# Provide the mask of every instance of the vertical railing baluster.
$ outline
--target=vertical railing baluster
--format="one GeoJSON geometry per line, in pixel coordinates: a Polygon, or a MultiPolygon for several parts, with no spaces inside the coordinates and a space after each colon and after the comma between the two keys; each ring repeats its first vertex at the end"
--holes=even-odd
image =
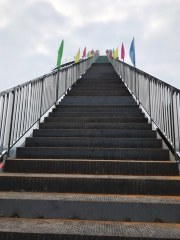
{"type": "Polygon", "coordinates": [[[15,96],[16,89],[14,87],[14,91],[11,93],[13,93],[12,108],[11,116],[10,125],[9,133],[8,146],[7,155],[9,158],[9,154],[11,143],[11,138],[12,128],[13,116],[14,110],[15,96]]]}

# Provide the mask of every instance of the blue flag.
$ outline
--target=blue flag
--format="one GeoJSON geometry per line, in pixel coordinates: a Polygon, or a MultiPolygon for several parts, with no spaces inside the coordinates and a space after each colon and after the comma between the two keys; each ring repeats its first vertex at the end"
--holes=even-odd
{"type": "Polygon", "coordinates": [[[129,55],[132,62],[135,67],[135,55],[134,42],[134,38],[133,38],[130,48],[129,55]]]}

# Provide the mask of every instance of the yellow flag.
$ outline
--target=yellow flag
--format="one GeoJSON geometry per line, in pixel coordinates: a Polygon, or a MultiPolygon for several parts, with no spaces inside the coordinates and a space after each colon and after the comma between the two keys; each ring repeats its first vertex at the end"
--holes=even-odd
{"type": "Polygon", "coordinates": [[[114,59],[118,58],[118,48],[117,48],[114,53],[113,56],[114,59]]]}
{"type": "Polygon", "coordinates": [[[79,60],[80,53],[80,49],[79,49],[76,55],[75,60],[75,62],[76,64],[79,60]]]}
{"type": "Polygon", "coordinates": [[[89,57],[91,57],[91,51],[89,51],[89,57]]]}

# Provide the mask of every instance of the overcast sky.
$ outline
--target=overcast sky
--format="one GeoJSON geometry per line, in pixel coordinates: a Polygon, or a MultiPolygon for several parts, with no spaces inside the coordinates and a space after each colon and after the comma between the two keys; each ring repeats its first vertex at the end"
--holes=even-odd
{"type": "Polygon", "coordinates": [[[79,48],[81,49],[81,54],[86,45],[87,50],[96,49],[100,50],[101,55],[104,55],[107,48],[112,48],[121,47],[122,42],[124,43],[126,55],[125,62],[130,63],[129,54],[130,45],[133,37],[135,38],[137,68],[147,72],[180,89],[180,32],[179,28],[180,18],[180,0],[93,0],[87,1],[83,0],[0,0],[0,92],[6,89],[27,81],[47,73],[56,65],[57,55],[57,51],[62,39],[64,39],[64,51],[62,60],[74,58],[79,48]]]}

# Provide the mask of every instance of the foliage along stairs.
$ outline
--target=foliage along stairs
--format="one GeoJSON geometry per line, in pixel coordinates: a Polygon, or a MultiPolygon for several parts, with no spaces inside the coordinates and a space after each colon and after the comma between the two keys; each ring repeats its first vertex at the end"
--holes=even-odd
{"type": "Polygon", "coordinates": [[[25,146],[17,149],[16,159],[7,159],[5,166],[5,172],[0,175],[0,239],[54,240],[61,239],[65,240],[124,239],[143,240],[152,239],[180,239],[180,179],[178,175],[178,164],[169,160],[169,151],[162,148],[162,140],[157,138],[156,133],[128,91],[110,63],[108,63],[106,57],[100,57],[77,83],[59,104],[53,110],[37,130],[33,131],[33,136],[26,139],[25,146]]]}

